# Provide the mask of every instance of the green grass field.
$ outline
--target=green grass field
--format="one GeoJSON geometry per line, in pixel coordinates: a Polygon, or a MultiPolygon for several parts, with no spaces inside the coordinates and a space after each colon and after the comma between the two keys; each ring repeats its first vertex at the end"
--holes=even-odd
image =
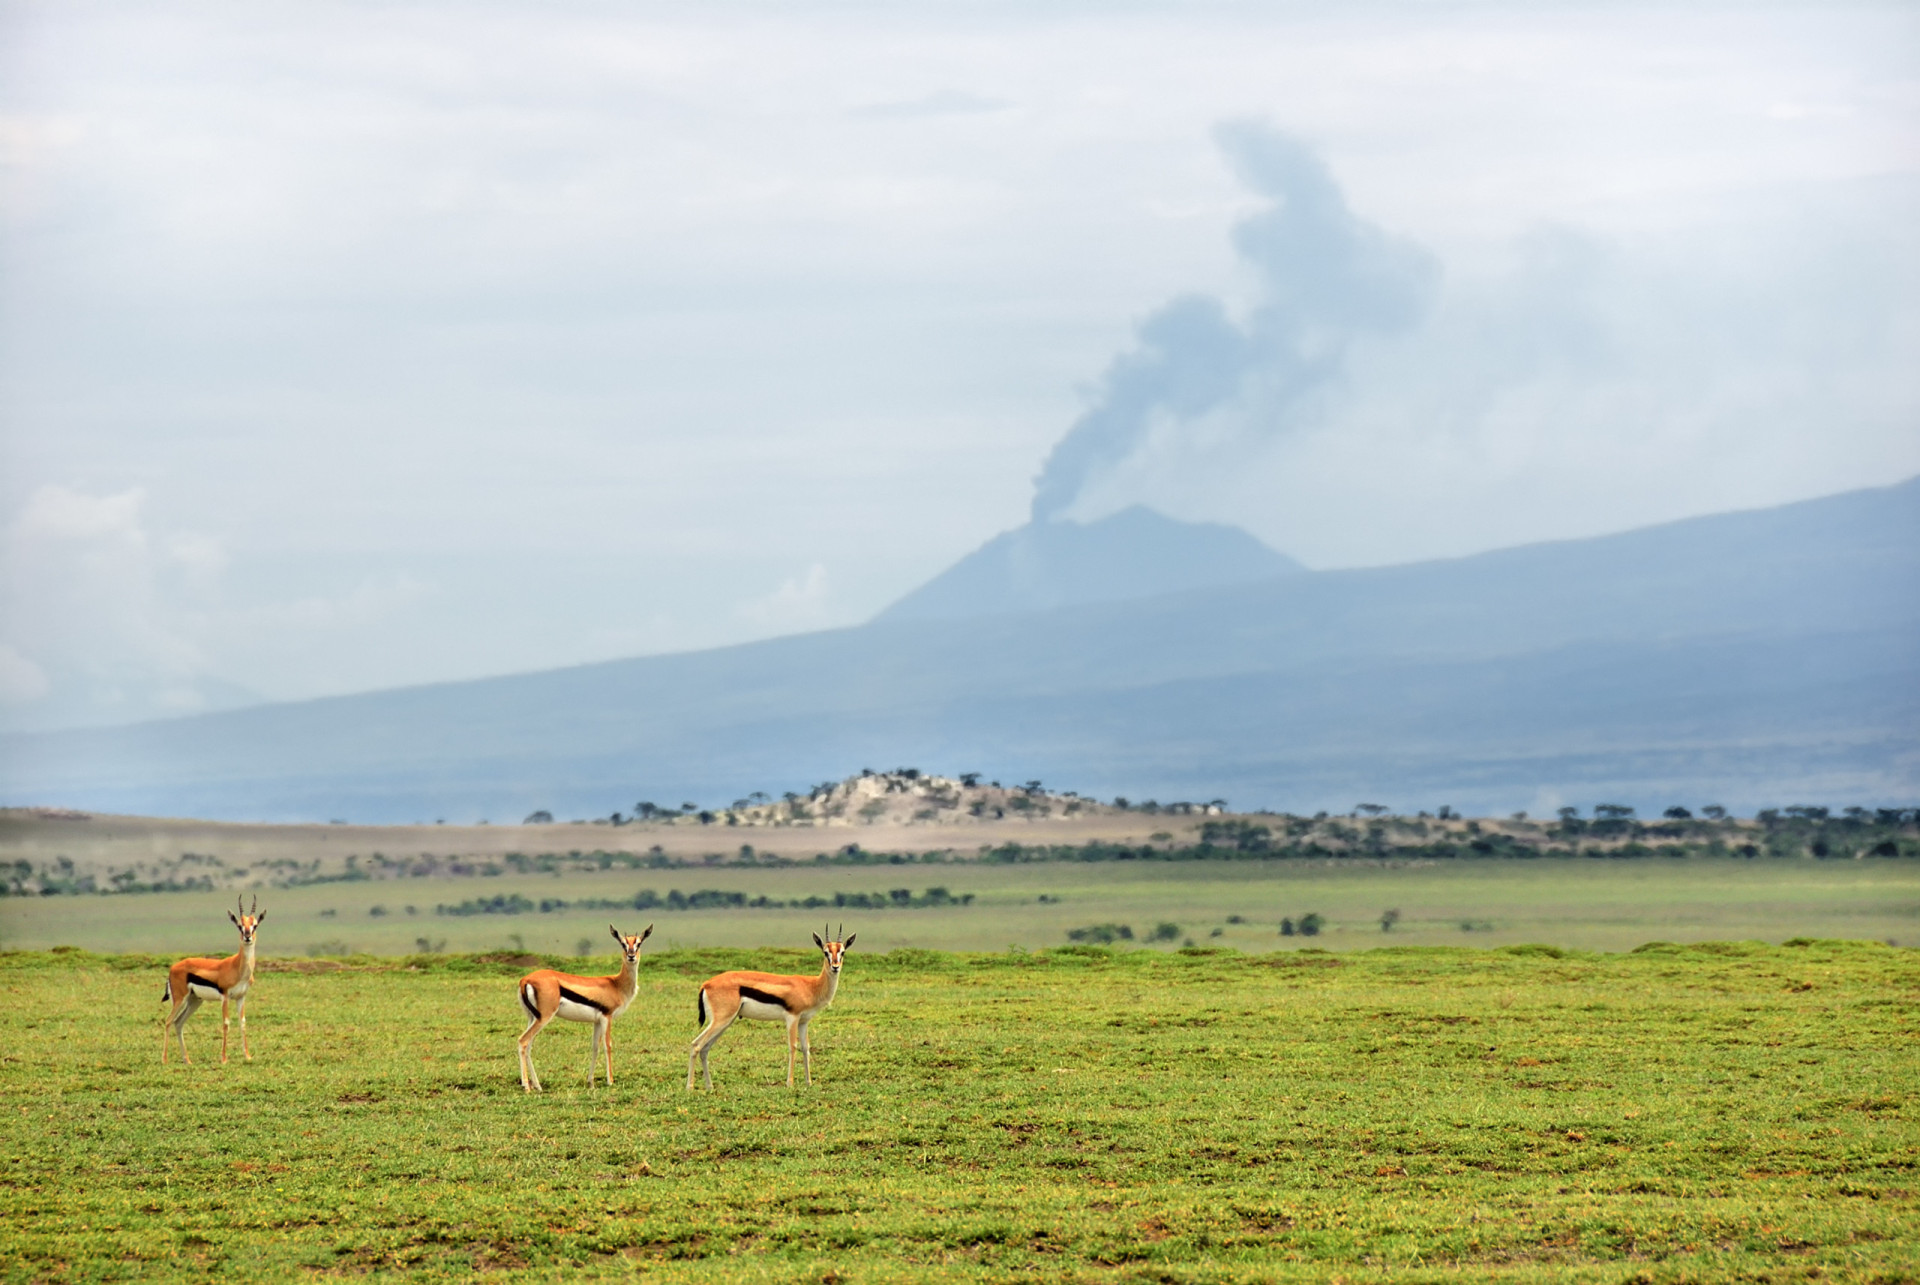
{"type": "MultiPolygon", "coordinates": [[[[1160,922],[1176,922],[1184,939],[1257,953],[1300,944],[1347,950],[1388,944],[1481,946],[1536,942],[1618,953],[1650,940],[1783,940],[1797,936],[1920,943],[1920,860],[1698,859],[1385,861],[1280,859],[1147,862],[716,868],[333,883],[263,891],[261,949],[268,954],[413,954],[421,938],[458,953],[509,947],[572,954],[583,937],[598,951],[611,918],[634,930],[651,919],[659,948],[805,944],[824,916],[844,919],[870,949],[1002,950],[1063,945],[1075,926],[1114,922],[1144,933],[1160,922]],[[435,906],[516,894],[531,900],[631,899],[636,891],[720,889],[785,899],[905,889],[919,896],[936,885],[975,899],[968,907],[884,911],[718,910],[685,911],[577,910],[509,915],[441,916],[435,906]],[[1316,940],[1279,937],[1279,921],[1318,912],[1328,923],[1316,940]],[[1389,908],[1402,913],[1391,934],[1381,933],[1380,918],[1389,908]]],[[[0,946],[39,949],[68,944],[90,950],[225,954],[232,949],[231,894],[181,892],[0,898],[0,946]]]]}
{"type": "Polygon", "coordinates": [[[868,952],[865,921],[834,1008],[814,1025],[816,1086],[786,1090],[779,1028],[737,1026],[715,1053],[716,1094],[683,1090],[697,980],[724,966],[813,970],[813,954],[684,950],[646,957],[636,1005],[616,1026],[616,1087],[586,1090],[587,1028],[556,1028],[536,1049],[549,1093],[525,1098],[514,1067],[516,966],[465,959],[285,963],[258,976],[250,1015],[255,1061],[217,1064],[218,1016],[204,1008],[189,1029],[196,1065],[158,1064],[162,960],[80,954],[0,954],[5,1029],[0,1111],[10,1123],[0,1191],[0,1274],[9,1280],[292,1279],[312,1275],[751,1281],[1912,1280],[1919,1274],[1920,955],[1874,943],[1657,947],[1619,955],[1424,948],[1341,953],[868,952]]]}

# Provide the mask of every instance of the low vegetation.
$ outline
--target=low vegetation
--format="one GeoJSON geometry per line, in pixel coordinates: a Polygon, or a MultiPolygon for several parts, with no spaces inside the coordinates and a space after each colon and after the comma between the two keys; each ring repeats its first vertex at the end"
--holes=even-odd
{"type": "MultiPolygon", "coordinates": [[[[42,860],[0,859],[0,897],[299,888],[341,883],[726,868],[788,869],[810,867],[1273,860],[1344,862],[1581,859],[1809,860],[1920,859],[1920,810],[1796,806],[1764,810],[1752,819],[1695,814],[1678,805],[1659,818],[1640,820],[1624,805],[1602,804],[1589,819],[1566,807],[1555,820],[1464,818],[1450,812],[1397,816],[1368,804],[1346,816],[1270,814],[1223,815],[1215,804],[1151,805],[1158,814],[1194,818],[1180,834],[1156,830],[1145,841],[1003,842],[909,851],[870,849],[852,841],[799,858],[758,849],[750,842],[719,850],[671,854],[657,842],[643,851],[603,848],[494,855],[349,853],[331,862],[317,857],[280,856],[243,863],[203,851],[88,867],[63,854],[42,860]]],[[[1019,798],[1097,808],[1077,796],[1045,794],[1032,782],[1011,792],[1019,798]]],[[[1142,807],[1117,800],[1096,810],[1123,818],[1142,807]]],[[[894,779],[878,773],[843,784],[846,788],[894,779]]],[[[73,813],[69,825],[89,819],[73,813]]]]}
{"type": "Polygon", "coordinates": [[[17,1123],[0,1163],[0,1273],[17,1280],[285,1279],[310,1273],[424,1279],[652,1278],[667,1281],[1187,1281],[1911,1279],[1919,1265],[1920,965],[1913,952],[1869,943],[1801,942],[1652,947],[1614,956],[1538,947],[1245,955],[1216,949],[852,954],[837,1004],[813,1028],[816,1088],[787,1091],[778,1029],[737,1031],[716,1059],[717,1094],[682,1090],[696,981],[727,966],[812,971],[812,952],[677,951],[643,957],[640,995],[615,1028],[615,1088],[586,1089],[587,1028],[561,1029],[538,1046],[547,1095],[522,1095],[511,1050],[521,1024],[511,980],[538,962],[603,973],[611,960],[482,956],[265,961],[248,1010],[255,1061],[218,1066],[212,1009],[188,1025],[195,1066],[158,1064],[159,957],[0,953],[5,1058],[0,1113],[17,1123]]]}

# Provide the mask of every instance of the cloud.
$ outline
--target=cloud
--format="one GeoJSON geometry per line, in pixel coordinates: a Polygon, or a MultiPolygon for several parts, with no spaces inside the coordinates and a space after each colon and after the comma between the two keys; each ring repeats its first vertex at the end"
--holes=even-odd
{"type": "Polygon", "coordinates": [[[820,628],[830,622],[828,575],[825,565],[815,562],[799,575],[787,577],[773,593],[740,605],[736,612],[743,620],[759,628],[784,632],[820,628]]]}
{"type": "Polygon", "coordinates": [[[1011,103],[954,89],[943,89],[915,99],[876,102],[851,109],[850,114],[857,117],[878,118],[914,118],[995,113],[1008,110],[1011,103]]]}
{"type": "Polygon", "coordinates": [[[202,569],[219,555],[213,543],[200,536],[175,546],[152,538],[143,519],[144,492],[137,488],[110,495],[91,495],[59,485],[38,488],[4,531],[4,582],[0,582],[0,605],[4,606],[5,679],[0,684],[0,699],[8,713],[28,712],[56,721],[89,715],[139,717],[156,710],[196,708],[195,681],[205,675],[205,655],[182,619],[191,613],[191,590],[180,607],[166,605],[180,587],[169,583],[179,571],[202,569]]]}
{"type": "Polygon", "coordinates": [[[1259,124],[1235,121],[1216,129],[1216,141],[1245,185],[1270,203],[1233,229],[1234,248],[1256,275],[1258,295],[1244,322],[1235,322],[1220,299],[1198,294],[1175,298],[1140,323],[1134,346],[1110,364],[1095,402],[1055,446],[1036,481],[1032,512],[1035,521],[1058,517],[1074,504],[1092,481],[1128,460],[1156,433],[1173,449],[1226,405],[1238,402],[1237,431],[1272,438],[1299,426],[1311,411],[1312,396],[1341,375],[1350,345],[1362,335],[1403,331],[1424,316],[1438,277],[1437,261],[1417,244],[1395,238],[1352,213],[1324,163],[1300,140],[1259,124]]]}

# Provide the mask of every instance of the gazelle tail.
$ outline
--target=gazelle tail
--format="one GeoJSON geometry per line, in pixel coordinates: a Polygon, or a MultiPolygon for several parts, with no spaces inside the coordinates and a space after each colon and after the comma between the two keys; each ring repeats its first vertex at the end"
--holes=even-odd
{"type": "Polygon", "coordinates": [[[704,986],[699,991],[697,997],[697,1024],[703,1030],[709,1021],[708,1005],[706,992],[704,986]]]}
{"type": "Polygon", "coordinates": [[[520,1000],[529,1017],[537,1020],[539,1015],[534,988],[531,983],[523,983],[519,993],[520,1000]]]}

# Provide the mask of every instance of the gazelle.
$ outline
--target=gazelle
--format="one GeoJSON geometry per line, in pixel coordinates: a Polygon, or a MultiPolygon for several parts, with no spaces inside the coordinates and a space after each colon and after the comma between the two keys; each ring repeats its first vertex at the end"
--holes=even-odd
{"type": "Polygon", "coordinates": [[[589,1088],[595,1083],[595,1065],[604,1049],[607,1085],[612,1086],[611,1022],[629,1006],[637,990],[637,967],[641,946],[654,929],[651,923],[640,936],[625,936],[610,924],[610,931],[624,953],[624,963],[618,975],[588,978],[545,969],[528,974],[518,984],[519,999],[531,1020],[517,1043],[523,1089],[529,1092],[544,1090],[531,1059],[532,1040],[555,1018],[594,1024],[594,1040],[589,1063],[589,1088]]]}
{"type": "Polygon", "coordinates": [[[706,981],[699,990],[697,1012],[703,1028],[691,1045],[687,1089],[694,1089],[696,1063],[708,1090],[713,1088],[708,1061],[709,1053],[737,1017],[785,1022],[787,1029],[787,1086],[792,1088],[796,1044],[804,1057],[808,1086],[812,1085],[808,1023],[833,1002],[845,951],[852,946],[854,937],[824,941],[815,933],[813,939],[824,955],[822,970],[817,977],[776,975],[749,971],[728,971],[706,981]]]}
{"type": "Polygon", "coordinates": [[[255,934],[265,915],[258,913],[256,895],[251,911],[237,901],[238,914],[228,911],[241,936],[241,951],[223,959],[188,957],[171,965],[162,1001],[173,1006],[162,1027],[162,1062],[167,1063],[169,1033],[178,1038],[184,1064],[191,1064],[184,1038],[184,1026],[203,1001],[219,998],[222,1002],[222,1032],[221,1063],[227,1063],[229,1001],[236,1003],[245,1060],[251,1060],[246,1035],[245,1002],[255,967],[255,934]]]}

